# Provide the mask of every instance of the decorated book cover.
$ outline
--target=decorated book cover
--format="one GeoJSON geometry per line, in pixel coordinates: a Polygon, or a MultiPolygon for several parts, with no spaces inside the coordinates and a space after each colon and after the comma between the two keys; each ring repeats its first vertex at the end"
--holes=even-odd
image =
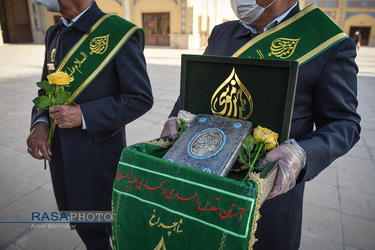
{"type": "Polygon", "coordinates": [[[221,176],[226,176],[227,174],[238,157],[238,154],[242,146],[242,142],[252,131],[252,122],[223,117],[219,117],[212,115],[204,115],[200,114],[195,118],[193,122],[188,128],[174,144],[162,159],[221,176]]]}

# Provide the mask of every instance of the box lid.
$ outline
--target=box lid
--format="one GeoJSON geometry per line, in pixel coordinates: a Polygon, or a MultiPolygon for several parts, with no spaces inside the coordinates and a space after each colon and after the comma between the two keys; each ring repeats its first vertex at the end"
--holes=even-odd
{"type": "Polygon", "coordinates": [[[255,127],[259,125],[268,128],[280,134],[279,142],[287,140],[289,136],[295,93],[298,68],[297,61],[275,60],[226,57],[194,55],[182,55],[181,72],[180,108],[196,114],[210,114],[251,121],[255,127]]]}

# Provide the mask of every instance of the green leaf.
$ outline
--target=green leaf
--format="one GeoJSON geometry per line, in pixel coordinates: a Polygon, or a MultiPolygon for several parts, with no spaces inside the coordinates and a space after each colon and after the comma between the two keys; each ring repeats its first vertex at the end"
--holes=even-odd
{"type": "Polygon", "coordinates": [[[47,85],[49,85],[48,81],[39,81],[41,82],[37,82],[36,85],[39,87],[44,89],[44,87],[45,89],[47,85]]]}
{"type": "Polygon", "coordinates": [[[255,145],[255,147],[254,151],[258,151],[263,145],[265,143],[261,142],[257,142],[255,145]]]}
{"type": "Polygon", "coordinates": [[[39,108],[46,108],[50,106],[51,104],[51,100],[47,97],[49,96],[43,95],[38,97],[33,100],[34,105],[39,108]]]}
{"type": "Polygon", "coordinates": [[[178,130],[180,134],[181,135],[188,127],[188,125],[185,121],[181,120],[180,121],[180,125],[178,126],[178,130]]]}
{"type": "Polygon", "coordinates": [[[242,143],[243,148],[245,149],[248,155],[250,155],[255,143],[254,137],[251,135],[250,135],[244,139],[242,143]]]}
{"type": "Polygon", "coordinates": [[[66,103],[70,97],[71,96],[71,92],[65,91],[61,91],[56,93],[56,105],[61,105],[66,103]]]}
{"type": "Polygon", "coordinates": [[[250,155],[250,159],[252,159],[257,155],[257,151],[253,151],[250,155]]]}
{"type": "Polygon", "coordinates": [[[183,124],[183,128],[184,132],[188,127],[188,125],[185,121],[183,124]]]}
{"type": "Polygon", "coordinates": [[[264,156],[265,156],[267,152],[266,147],[264,144],[264,148],[263,146],[261,154],[264,156]]]}
{"type": "Polygon", "coordinates": [[[48,95],[49,95],[54,92],[55,88],[55,86],[51,84],[50,85],[48,81],[40,81],[42,82],[37,82],[37,86],[45,90],[47,96],[48,95]]]}
{"type": "Polygon", "coordinates": [[[245,148],[242,147],[239,153],[240,161],[241,159],[242,163],[247,164],[247,162],[245,152],[245,148]]]}

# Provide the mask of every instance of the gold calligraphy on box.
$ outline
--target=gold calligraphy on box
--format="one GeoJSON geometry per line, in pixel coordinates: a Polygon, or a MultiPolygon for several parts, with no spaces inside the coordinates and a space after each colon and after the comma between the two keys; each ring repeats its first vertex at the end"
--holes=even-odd
{"type": "Polygon", "coordinates": [[[221,116],[238,119],[247,120],[251,115],[253,111],[253,102],[250,94],[235,72],[235,68],[234,67],[230,75],[219,87],[214,93],[211,99],[211,110],[213,114],[217,116],[221,116]]]}

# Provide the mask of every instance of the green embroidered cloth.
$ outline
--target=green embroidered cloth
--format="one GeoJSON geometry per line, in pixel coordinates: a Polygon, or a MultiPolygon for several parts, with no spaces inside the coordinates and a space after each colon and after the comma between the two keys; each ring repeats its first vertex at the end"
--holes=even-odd
{"type": "Polygon", "coordinates": [[[218,176],[161,159],[171,145],[168,141],[160,139],[151,142],[135,144],[124,149],[120,159],[114,187],[112,200],[113,216],[113,229],[112,236],[114,249],[249,249],[255,242],[254,234],[259,213],[258,185],[262,182],[252,180],[246,183],[218,176]]]}
{"type": "Polygon", "coordinates": [[[343,40],[349,38],[330,18],[314,5],[310,5],[289,19],[283,22],[271,29],[259,35],[252,39],[231,56],[236,57],[268,59],[273,59],[297,61],[301,66],[331,47],[343,40]]]}

